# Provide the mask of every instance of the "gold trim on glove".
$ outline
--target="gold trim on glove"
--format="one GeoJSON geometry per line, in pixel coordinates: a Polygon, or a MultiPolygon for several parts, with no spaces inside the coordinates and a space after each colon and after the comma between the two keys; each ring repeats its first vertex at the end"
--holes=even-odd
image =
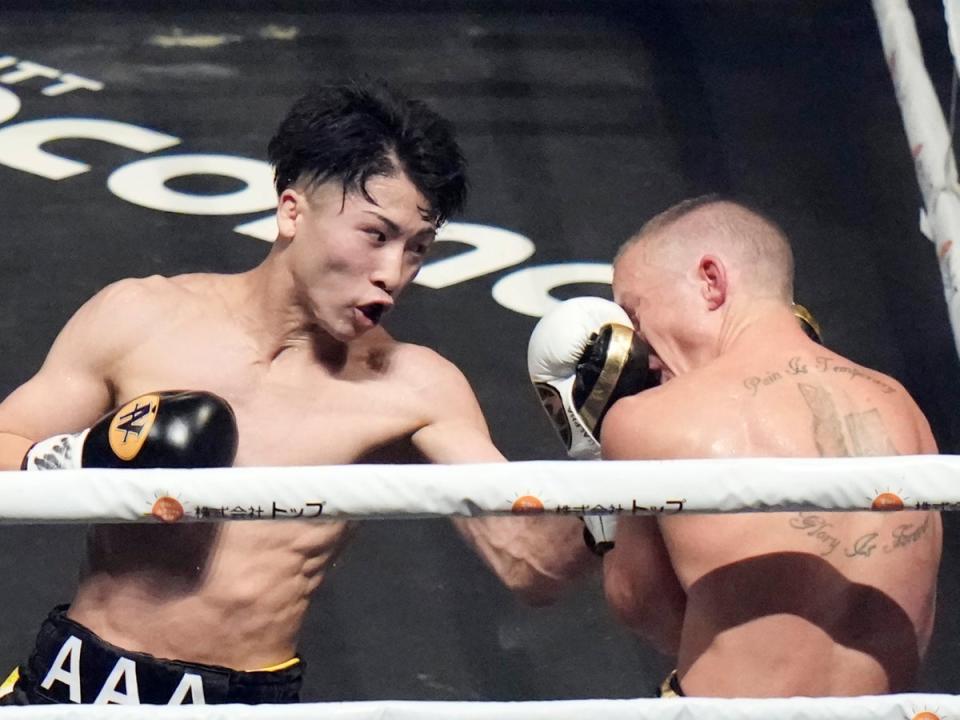
{"type": "Polygon", "coordinates": [[[822,332],[819,324],[807,308],[797,303],[793,303],[792,307],[793,313],[799,320],[802,326],[807,325],[816,334],[815,340],[822,344],[822,332]]]}
{"type": "Polygon", "coordinates": [[[608,327],[612,330],[603,367],[598,378],[582,406],[578,410],[591,432],[595,434],[599,420],[602,416],[612,394],[618,383],[630,353],[634,334],[633,329],[616,323],[612,323],[603,326],[598,333],[598,339],[608,327]]]}

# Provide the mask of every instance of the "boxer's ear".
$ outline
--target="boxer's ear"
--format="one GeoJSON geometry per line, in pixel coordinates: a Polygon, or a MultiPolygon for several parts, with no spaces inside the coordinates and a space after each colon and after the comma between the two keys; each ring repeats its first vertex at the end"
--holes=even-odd
{"type": "Polygon", "coordinates": [[[278,229],[278,239],[290,241],[296,236],[297,219],[301,212],[304,199],[300,193],[291,188],[285,188],[279,196],[276,214],[278,229]]]}
{"type": "Polygon", "coordinates": [[[698,278],[701,284],[701,292],[708,305],[708,309],[712,311],[718,309],[725,303],[728,286],[728,281],[725,266],[720,258],[710,255],[705,255],[700,260],[698,266],[698,278]]]}

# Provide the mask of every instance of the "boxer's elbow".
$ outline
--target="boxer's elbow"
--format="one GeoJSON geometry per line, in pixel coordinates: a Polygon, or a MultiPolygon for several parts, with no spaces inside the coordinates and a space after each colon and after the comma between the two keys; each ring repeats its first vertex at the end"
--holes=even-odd
{"type": "Polygon", "coordinates": [[[565,579],[546,574],[543,569],[521,558],[514,558],[510,563],[509,568],[500,573],[500,578],[506,588],[523,603],[531,607],[544,607],[556,603],[562,595],[568,583],[565,579]]]}
{"type": "Polygon", "coordinates": [[[545,606],[556,602],[573,580],[595,565],[596,558],[586,548],[582,540],[582,527],[578,521],[563,522],[549,522],[546,518],[486,517],[454,520],[456,527],[503,585],[523,603],[535,607],[545,606]]]}
{"type": "Polygon", "coordinates": [[[605,562],[604,573],[604,593],[612,613],[620,622],[655,648],[660,653],[675,657],[679,650],[686,606],[686,596],[678,586],[649,582],[628,571],[624,571],[618,563],[605,562]]]}

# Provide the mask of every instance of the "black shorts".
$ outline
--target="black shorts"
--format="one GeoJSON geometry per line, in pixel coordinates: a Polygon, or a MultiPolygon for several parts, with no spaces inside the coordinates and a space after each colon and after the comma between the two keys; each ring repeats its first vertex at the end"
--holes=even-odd
{"type": "Polygon", "coordinates": [[[298,702],[303,670],[302,660],[278,670],[246,671],[157,658],[148,654],[125,651],[104,641],[86,628],[66,617],[67,606],[59,606],[50,613],[39,631],[34,650],[26,664],[20,668],[20,676],[12,692],[0,699],[0,705],[20,705],[61,703],[196,704],[242,703],[246,704],[298,702]]]}

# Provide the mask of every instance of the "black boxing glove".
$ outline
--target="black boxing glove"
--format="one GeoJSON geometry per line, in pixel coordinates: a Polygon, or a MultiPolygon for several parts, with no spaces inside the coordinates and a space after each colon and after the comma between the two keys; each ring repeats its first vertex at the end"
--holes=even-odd
{"type": "Polygon", "coordinates": [[[78,433],[59,435],[35,443],[24,456],[21,469],[32,470],[71,469],[85,467],[110,468],[202,468],[232,466],[238,445],[238,432],[234,414],[228,403],[217,395],[201,391],[164,391],[143,395],[106,414],[91,427],[78,433]]]}

